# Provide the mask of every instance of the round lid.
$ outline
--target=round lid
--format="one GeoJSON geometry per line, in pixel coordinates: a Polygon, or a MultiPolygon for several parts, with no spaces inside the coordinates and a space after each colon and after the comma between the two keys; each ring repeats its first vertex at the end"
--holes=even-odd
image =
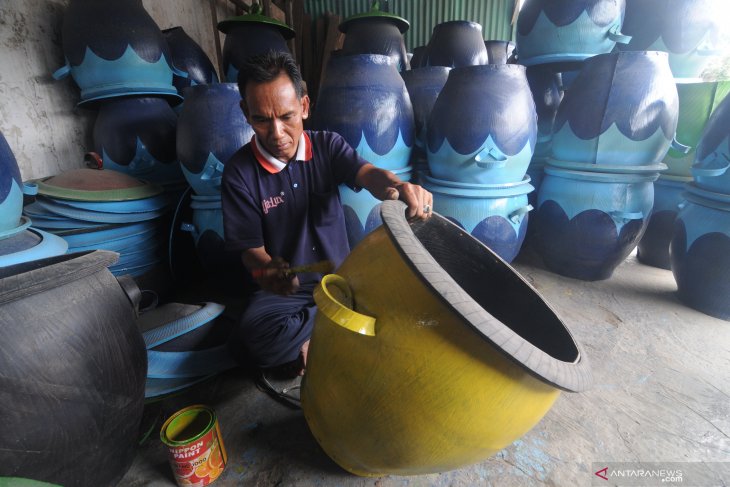
{"type": "Polygon", "coordinates": [[[683,176],[667,174],[660,174],[658,181],[665,181],[681,183],[687,183],[693,181],[693,178],[690,176],[683,176]]]}
{"type": "Polygon", "coordinates": [[[263,14],[261,6],[257,3],[252,4],[250,12],[247,14],[230,18],[222,21],[217,24],[218,30],[224,33],[228,33],[231,28],[248,23],[255,23],[266,24],[278,29],[285,39],[290,39],[295,37],[295,31],[290,27],[284,23],[278,20],[263,14]]]}
{"type": "Polygon", "coordinates": [[[428,175],[424,175],[425,181],[439,186],[455,188],[459,190],[515,190],[519,193],[523,193],[526,186],[530,186],[531,178],[529,175],[525,175],[521,181],[505,183],[484,184],[478,183],[469,183],[439,179],[428,175]]]}
{"type": "Polygon", "coordinates": [[[657,173],[668,169],[667,165],[661,162],[644,165],[599,164],[588,162],[583,162],[567,161],[550,158],[545,162],[549,165],[556,168],[591,172],[625,174],[648,174],[657,173]]]}
{"type": "Polygon", "coordinates": [[[146,181],[138,179],[118,171],[84,168],[66,171],[58,175],[33,181],[38,185],[38,194],[55,198],[80,201],[119,201],[134,200],[153,197],[163,192],[163,188],[146,181]]]}
{"type": "Polygon", "coordinates": [[[80,220],[85,222],[102,223],[108,224],[112,223],[116,223],[120,224],[138,222],[155,219],[165,214],[166,209],[153,210],[130,213],[111,213],[80,209],[66,204],[61,199],[43,198],[39,197],[34,204],[46,211],[75,220],[80,220]]]}
{"type": "Polygon", "coordinates": [[[369,19],[381,19],[392,23],[397,26],[401,33],[405,33],[409,28],[411,24],[405,19],[392,13],[380,11],[379,1],[375,0],[372,5],[369,11],[353,15],[349,17],[338,26],[339,30],[344,33],[356,22],[369,19]]]}
{"type": "Polygon", "coordinates": [[[730,194],[721,193],[709,190],[704,188],[695,181],[690,181],[685,186],[686,191],[685,196],[692,195],[701,197],[700,203],[704,205],[726,210],[730,209],[730,194]],[[716,205],[708,202],[714,202],[718,204],[716,205]]]}
{"type": "Polygon", "coordinates": [[[659,172],[643,173],[615,173],[588,171],[565,169],[552,166],[552,164],[547,164],[544,168],[545,174],[574,180],[610,183],[624,183],[628,184],[653,182],[659,178],[659,172]]]}
{"type": "Polygon", "coordinates": [[[160,97],[166,100],[173,106],[179,105],[183,102],[183,98],[178,92],[174,85],[168,86],[132,87],[123,87],[118,89],[118,91],[108,92],[101,92],[87,98],[81,99],[76,106],[80,108],[95,110],[106,100],[113,98],[129,97],[148,96],[160,97]]]}
{"type": "MultiPolygon", "coordinates": [[[[488,198],[492,199],[516,197],[525,195],[531,192],[535,189],[532,185],[528,183],[517,186],[511,186],[507,185],[503,186],[486,184],[479,187],[472,185],[461,187],[449,185],[442,185],[438,184],[439,180],[425,176],[427,179],[423,182],[423,186],[431,192],[459,198],[472,198],[483,199],[488,198]]],[[[527,177],[529,182],[529,175],[527,177]]]]}

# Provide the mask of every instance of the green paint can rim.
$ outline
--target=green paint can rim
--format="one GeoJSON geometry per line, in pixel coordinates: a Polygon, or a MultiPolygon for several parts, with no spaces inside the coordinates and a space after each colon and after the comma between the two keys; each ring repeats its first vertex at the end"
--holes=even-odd
{"type": "Polygon", "coordinates": [[[171,446],[183,446],[198,440],[211,431],[215,426],[217,419],[215,411],[211,408],[201,405],[195,405],[184,408],[178,411],[165,421],[161,429],[160,434],[161,441],[166,445],[171,446]],[[168,433],[172,429],[179,428],[180,433],[184,431],[186,427],[194,423],[196,418],[202,413],[208,414],[208,420],[204,427],[197,433],[187,438],[176,439],[172,439],[168,433]]]}

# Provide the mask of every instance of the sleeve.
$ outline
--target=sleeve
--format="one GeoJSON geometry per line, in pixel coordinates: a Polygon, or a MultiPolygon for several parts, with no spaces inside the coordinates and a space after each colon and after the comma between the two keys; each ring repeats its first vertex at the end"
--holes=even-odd
{"type": "Polygon", "coordinates": [[[369,162],[358,155],[354,148],[339,134],[332,132],[327,133],[328,142],[330,169],[335,179],[338,184],[345,184],[355,191],[359,191],[355,181],[357,173],[362,166],[369,162]]]}
{"type": "Polygon", "coordinates": [[[241,162],[239,158],[232,158],[226,165],[222,180],[221,192],[225,246],[225,250],[240,251],[263,246],[264,242],[262,226],[262,211],[256,199],[245,182],[244,176],[233,161],[241,162]]]}

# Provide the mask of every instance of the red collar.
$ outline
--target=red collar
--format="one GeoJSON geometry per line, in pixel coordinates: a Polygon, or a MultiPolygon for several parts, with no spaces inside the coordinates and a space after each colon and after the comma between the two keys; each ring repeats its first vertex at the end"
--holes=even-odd
{"type": "MultiPolygon", "coordinates": [[[[259,146],[255,134],[251,140],[252,149],[256,159],[261,166],[271,174],[276,174],[285,168],[287,163],[282,162],[272,156],[263,146],[259,146]]],[[[305,162],[311,160],[313,156],[312,145],[310,138],[306,132],[302,132],[294,160],[300,160],[305,162]]]]}

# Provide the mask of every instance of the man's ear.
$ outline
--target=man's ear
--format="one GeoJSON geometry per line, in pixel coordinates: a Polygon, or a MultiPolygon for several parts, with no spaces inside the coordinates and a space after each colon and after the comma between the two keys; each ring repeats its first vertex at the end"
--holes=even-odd
{"type": "Polygon", "coordinates": [[[245,100],[241,99],[240,104],[239,102],[240,107],[242,110],[247,120],[248,118],[248,110],[245,100]]]}
{"type": "Polygon", "coordinates": [[[301,100],[302,104],[302,119],[306,119],[309,117],[310,107],[310,100],[308,96],[309,95],[303,95],[301,100]]]}

